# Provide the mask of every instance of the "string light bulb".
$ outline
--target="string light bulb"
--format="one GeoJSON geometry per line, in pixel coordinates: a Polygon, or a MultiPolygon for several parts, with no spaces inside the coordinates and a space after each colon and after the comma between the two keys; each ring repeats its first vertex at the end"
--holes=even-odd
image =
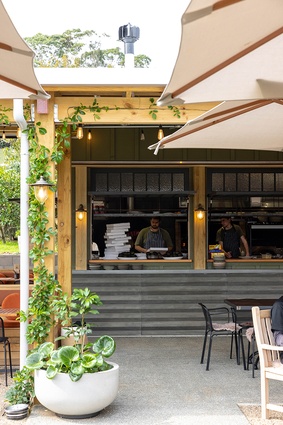
{"type": "Polygon", "coordinates": [[[90,129],[89,128],[87,136],[87,140],[90,141],[92,140],[92,134],[90,129]]]}
{"type": "Polygon", "coordinates": [[[19,126],[17,129],[16,137],[19,138],[17,139],[21,138],[21,130],[19,126]]]}
{"type": "Polygon", "coordinates": [[[77,139],[82,139],[83,137],[83,128],[81,124],[78,125],[78,126],[76,135],[77,139]]]}
{"type": "Polygon", "coordinates": [[[145,135],[143,130],[141,130],[140,141],[145,141],[145,135]]]}
{"type": "Polygon", "coordinates": [[[160,141],[163,137],[164,139],[164,134],[163,129],[161,125],[159,125],[158,133],[157,135],[157,139],[160,141]]]}

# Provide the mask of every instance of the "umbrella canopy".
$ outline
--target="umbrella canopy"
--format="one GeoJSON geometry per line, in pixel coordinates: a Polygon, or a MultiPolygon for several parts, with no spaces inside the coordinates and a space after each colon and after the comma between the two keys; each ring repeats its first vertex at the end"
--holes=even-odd
{"type": "Polygon", "coordinates": [[[226,149],[270,150],[271,151],[283,151],[283,100],[257,100],[255,101],[230,101],[224,102],[197,118],[190,121],[179,130],[164,138],[159,142],[148,147],[153,150],[156,155],[160,148],[187,148],[226,149]]]}
{"type": "Polygon", "coordinates": [[[17,99],[38,98],[47,99],[50,97],[42,88],[38,82],[34,72],[33,63],[34,53],[27,45],[18,33],[14,26],[1,1],[0,2],[1,30],[0,41],[0,99],[17,99]]]}
{"type": "Polygon", "coordinates": [[[283,28],[282,24],[283,8],[283,0],[192,0],[182,17],[182,33],[178,57],[169,82],[158,102],[159,106],[174,104],[208,102],[232,100],[243,100],[273,98],[283,98],[283,28]]]}

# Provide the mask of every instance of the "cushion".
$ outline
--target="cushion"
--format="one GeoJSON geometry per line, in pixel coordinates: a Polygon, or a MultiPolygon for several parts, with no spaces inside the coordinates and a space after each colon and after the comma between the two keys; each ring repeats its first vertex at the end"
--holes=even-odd
{"type": "MultiPolygon", "coordinates": [[[[214,323],[216,322],[212,323],[214,330],[219,331],[223,330],[230,331],[235,331],[235,324],[234,322],[224,323],[214,323]]],[[[237,323],[236,328],[236,329],[238,332],[241,328],[237,323]]]]}

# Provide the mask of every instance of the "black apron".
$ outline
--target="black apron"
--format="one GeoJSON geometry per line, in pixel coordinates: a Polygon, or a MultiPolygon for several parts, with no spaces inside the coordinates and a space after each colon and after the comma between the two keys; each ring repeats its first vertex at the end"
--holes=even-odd
{"type": "Polygon", "coordinates": [[[231,252],[232,257],[234,258],[238,258],[240,254],[240,249],[239,251],[240,245],[240,239],[238,234],[234,226],[232,228],[228,230],[222,229],[222,234],[223,248],[225,252],[231,252]]]}

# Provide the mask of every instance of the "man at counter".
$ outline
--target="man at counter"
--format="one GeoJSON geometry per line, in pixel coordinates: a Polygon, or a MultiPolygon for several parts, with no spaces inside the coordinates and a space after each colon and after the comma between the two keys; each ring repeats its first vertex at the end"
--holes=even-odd
{"type": "Polygon", "coordinates": [[[249,257],[249,247],[246,239],[240,226],[232,223],[231,217],[225,217],[227,216],[221,218],[221,222],[222,226],[217,232],[216,238],[216,242],[220,244],[225,254],[225,257],[229,259],[234,258],[238,258],[240,255],[240,246],[242,241],[245,251],[245,255],[249,257]]]}
{"type": "Polygon", "coordinates": [[[135,244],[135,248],[138,252],[145,253],[149,251],[149,248],[155,248],[153,247],[159,248],[166,247],[170,252],[173,248],[173,244],[169,233],[164,229],[160,228],[160,217],[152,217],[150,221],[150,226],[142,229],[139,233],[136,240],[135,244]]]}

